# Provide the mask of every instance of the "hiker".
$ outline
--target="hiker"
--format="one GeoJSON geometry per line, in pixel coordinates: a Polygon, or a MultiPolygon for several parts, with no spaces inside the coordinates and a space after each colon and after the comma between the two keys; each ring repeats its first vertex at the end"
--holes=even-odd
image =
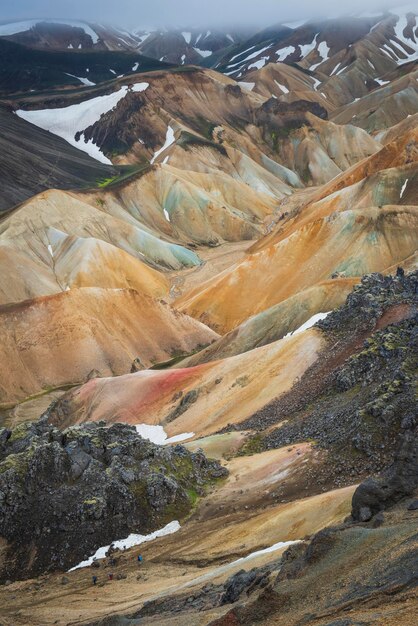
{"type": "Polygon", "coordinates": [[[109,573],[108,576],[109,580],[113,580],[113,573],[109,573]]]}
{"type": "Polygon", "coordinates": [[[93,575],[92,578],[93,585],[96,585],[97,581],[97,576],[93,575]]]}
{"type": "Polygon", "coordinates": [[[143,559],[142,560],[142,555],[138,555],[137,560],[138,560],[138,564],[141,564],[143,559]]]}

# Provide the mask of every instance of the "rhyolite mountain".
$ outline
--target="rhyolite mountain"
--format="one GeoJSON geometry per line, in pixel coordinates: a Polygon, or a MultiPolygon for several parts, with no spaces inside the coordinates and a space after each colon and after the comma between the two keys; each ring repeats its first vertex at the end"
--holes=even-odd
{"type": "Polygon", "coordinates": [[[142,28],[140,19],[129,29],[78,20],[38,19],[0,24],[0,524],[0,601],[4,625],[90,624],[227,625],[234,624],[350,626],[357,624],[416,624],[417,429],[418,53],[418,7],[405,6],[379,13],[286,22],[280,16],[263,30],[205,27],[142,28]],[[147,541],[125,550],[110,543],[150,534],[147,541]],[[66,572],[103,548],[91,565],[66,572]]]}

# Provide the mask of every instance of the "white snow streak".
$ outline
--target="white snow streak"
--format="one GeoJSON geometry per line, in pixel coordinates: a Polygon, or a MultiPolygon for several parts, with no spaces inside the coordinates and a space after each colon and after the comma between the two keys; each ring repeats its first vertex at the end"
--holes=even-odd
{"type": "Polygon", "coordinates": [[[96,83],[93,82],[85,78],[76,76],[69,73],[65,73],[69,76],[77,79],[83,84],[87,86],[95,86],[96,83]]]}
{"type": "Polygon", "coordinates": [[[209,56],[212,55],[212,51],[210,50],[202,50],[198,48],[194,47],[194,50],[204,58],[209,56]]]}
{"type": "Polygon", "coordinates": [[[89,567],[95,560],[104,558],[111,545],[115,548],[125,550],[143,543],[148,542],[160,537],[172,534],[180,529],[180,525],[178,521],[175,520],[166,525],[165,527],[147,535],[134,534],[130,534],[127,538],[115,541],[108,545],[99,548],[95,553],[95,554],[88,559],[79,563],[79,564],[68,570],[70,572],[80,568],[89,567]]]}
{"type": "Polygon", "coordinates": [[[158,150],[157,150],[149,163],[153,164],[157,157],[169,147],[175,140],[174,131],[172,127],[168,126],[164,145],[158,150]]]}
{"type": "Polygon", "coordinates": [[[336,73],[336,72],[341,65],[341,62],[339,62],[335,67],[331,73],[330,76],[331,76],[336,73]]]}
{"type": "Polygon", "coordinates": [[[278,85],[278,86],[284,93],[285,94],[289,93],[289,89],[285,86],[281,84],[276,80],[273,81],[278,85]]]}
{"type": "Polygon", "coordinates": [[[236,565],[258,557],[262,555],[277,551],[283,548],[296,543],[300,543],[300,539],[295,541],[278,542],[269,547],[253,552],[246,556],[229,563],[229,567],[232,567],[236,565]]]}
{"type": "Polygon", "coordinates": [[[406,179],[402,187],[400,194],[400,199],[402,198],[407,186],[409,179],[406,179]]]}

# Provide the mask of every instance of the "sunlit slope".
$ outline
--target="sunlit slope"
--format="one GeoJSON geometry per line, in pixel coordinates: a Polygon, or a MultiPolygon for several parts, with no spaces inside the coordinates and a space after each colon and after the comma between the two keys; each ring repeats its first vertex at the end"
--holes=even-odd
{"type": "Polygon", "coordinates": [[[246,352],[255,348],[275,341],[296,330],[319,314],[329,312],[341,306],[357,281],[357,278],[337,278],[322,282],[299,293],[264,311],[253,316],[200,352],[182,361],[177,367],[188,367],[206,362],[225,358],[246,352]]]}
{"type": "Polygon", "coordinates": [[[59,386],[84,382],[89,375],[114,376],[129,373],[135,359],[138,367],[147,367],[156,362],[166,360],[179,353],[192,351],[198,347],[209,343],[217,337],[212,331],[194,320],[171,309],[167,304],[131,289],[102,289],[89,287],[67,291],[56,295],[37,298],[17,304],[0,306],[1,365],[0,404],[12,403],[59,386]]]}
{"type": "Polygon", "coordinates": [[[401,262],[412,254],[417,246],[418,208],[414,207],[387,206],[381,209],[373,208],[344,211],[311,221],[278,242],[248,256],[245,260],[182,297],[176,303],[179,309],[206,323],[221,333],[231,330],[248,318],[318,283],[331,278],[334,273],[341,273],[347,277],[358,277],[366,273],[383,270],[395,263],[401,262]]]}
{"type": "Polygon", "coordinates": [[[316,359],[325,342],[316,328],[270,344],[238,356],[189,368],[138,372],[115,378],[105,378],[93,380],[67,394],[65,402],[66,408],[59,418],[62,424],[83,421],[104,419],[109,422],[121,421],[136,424],[142,423],[163,424],[170,435],[193,432],[198,436],[213,434],[230,423],[238,423],[292,387],[294,383],[316,359]]]}
{"type": "Polygon", "coordinates": [[[144,261],[153,266],[163,268],[179,268],[183,266],[192,266],[200,263],[197,254],[175,243],[161,239],[123,211],[118,218],[108,214],[102,209],[100,202],[93,206],[81,200],[69,192],[50,190],[29,200],[0,223],[0,244],[1,266],[12,272],[13,281],[11,285],[5,271],[1,272],[3,302],[30,297],[65,289],[74,285],[125,287],[139,288],[151,293],[162,292],[167,284],[165,278],[145,265],[144,261]],[[37,278],[33,282],[28,276],[28,269],[36,273],[35,267],[40,266],[39,281],[55,285],[47,290],[43,287],[37,288],[37,278]],[[9,262],[14,254],[20,260],[18,264],[9,262]],[[18,283],[25,285],[19,290],[18,283]]]}

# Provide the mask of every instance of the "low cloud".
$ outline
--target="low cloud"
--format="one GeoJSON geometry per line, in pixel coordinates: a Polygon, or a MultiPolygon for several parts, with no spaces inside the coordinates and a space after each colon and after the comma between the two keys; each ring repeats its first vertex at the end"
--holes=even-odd
{"type": "Polygon", "coordinates": [[[102,23],[112,23],[131,28],[191,26],[263,27],[275,23],[303,19],[330,17],[345,13],[368,12],[384,10],[405,4],[405,0],[386,2],[382,0],[352,0],[337,4],[334,0],[299,0],[293,4],[286,0],[210,0],[206,2],[202,0],[14,0],[1,9],[1,21],[31,17],[81,19],[102,23]]]}

